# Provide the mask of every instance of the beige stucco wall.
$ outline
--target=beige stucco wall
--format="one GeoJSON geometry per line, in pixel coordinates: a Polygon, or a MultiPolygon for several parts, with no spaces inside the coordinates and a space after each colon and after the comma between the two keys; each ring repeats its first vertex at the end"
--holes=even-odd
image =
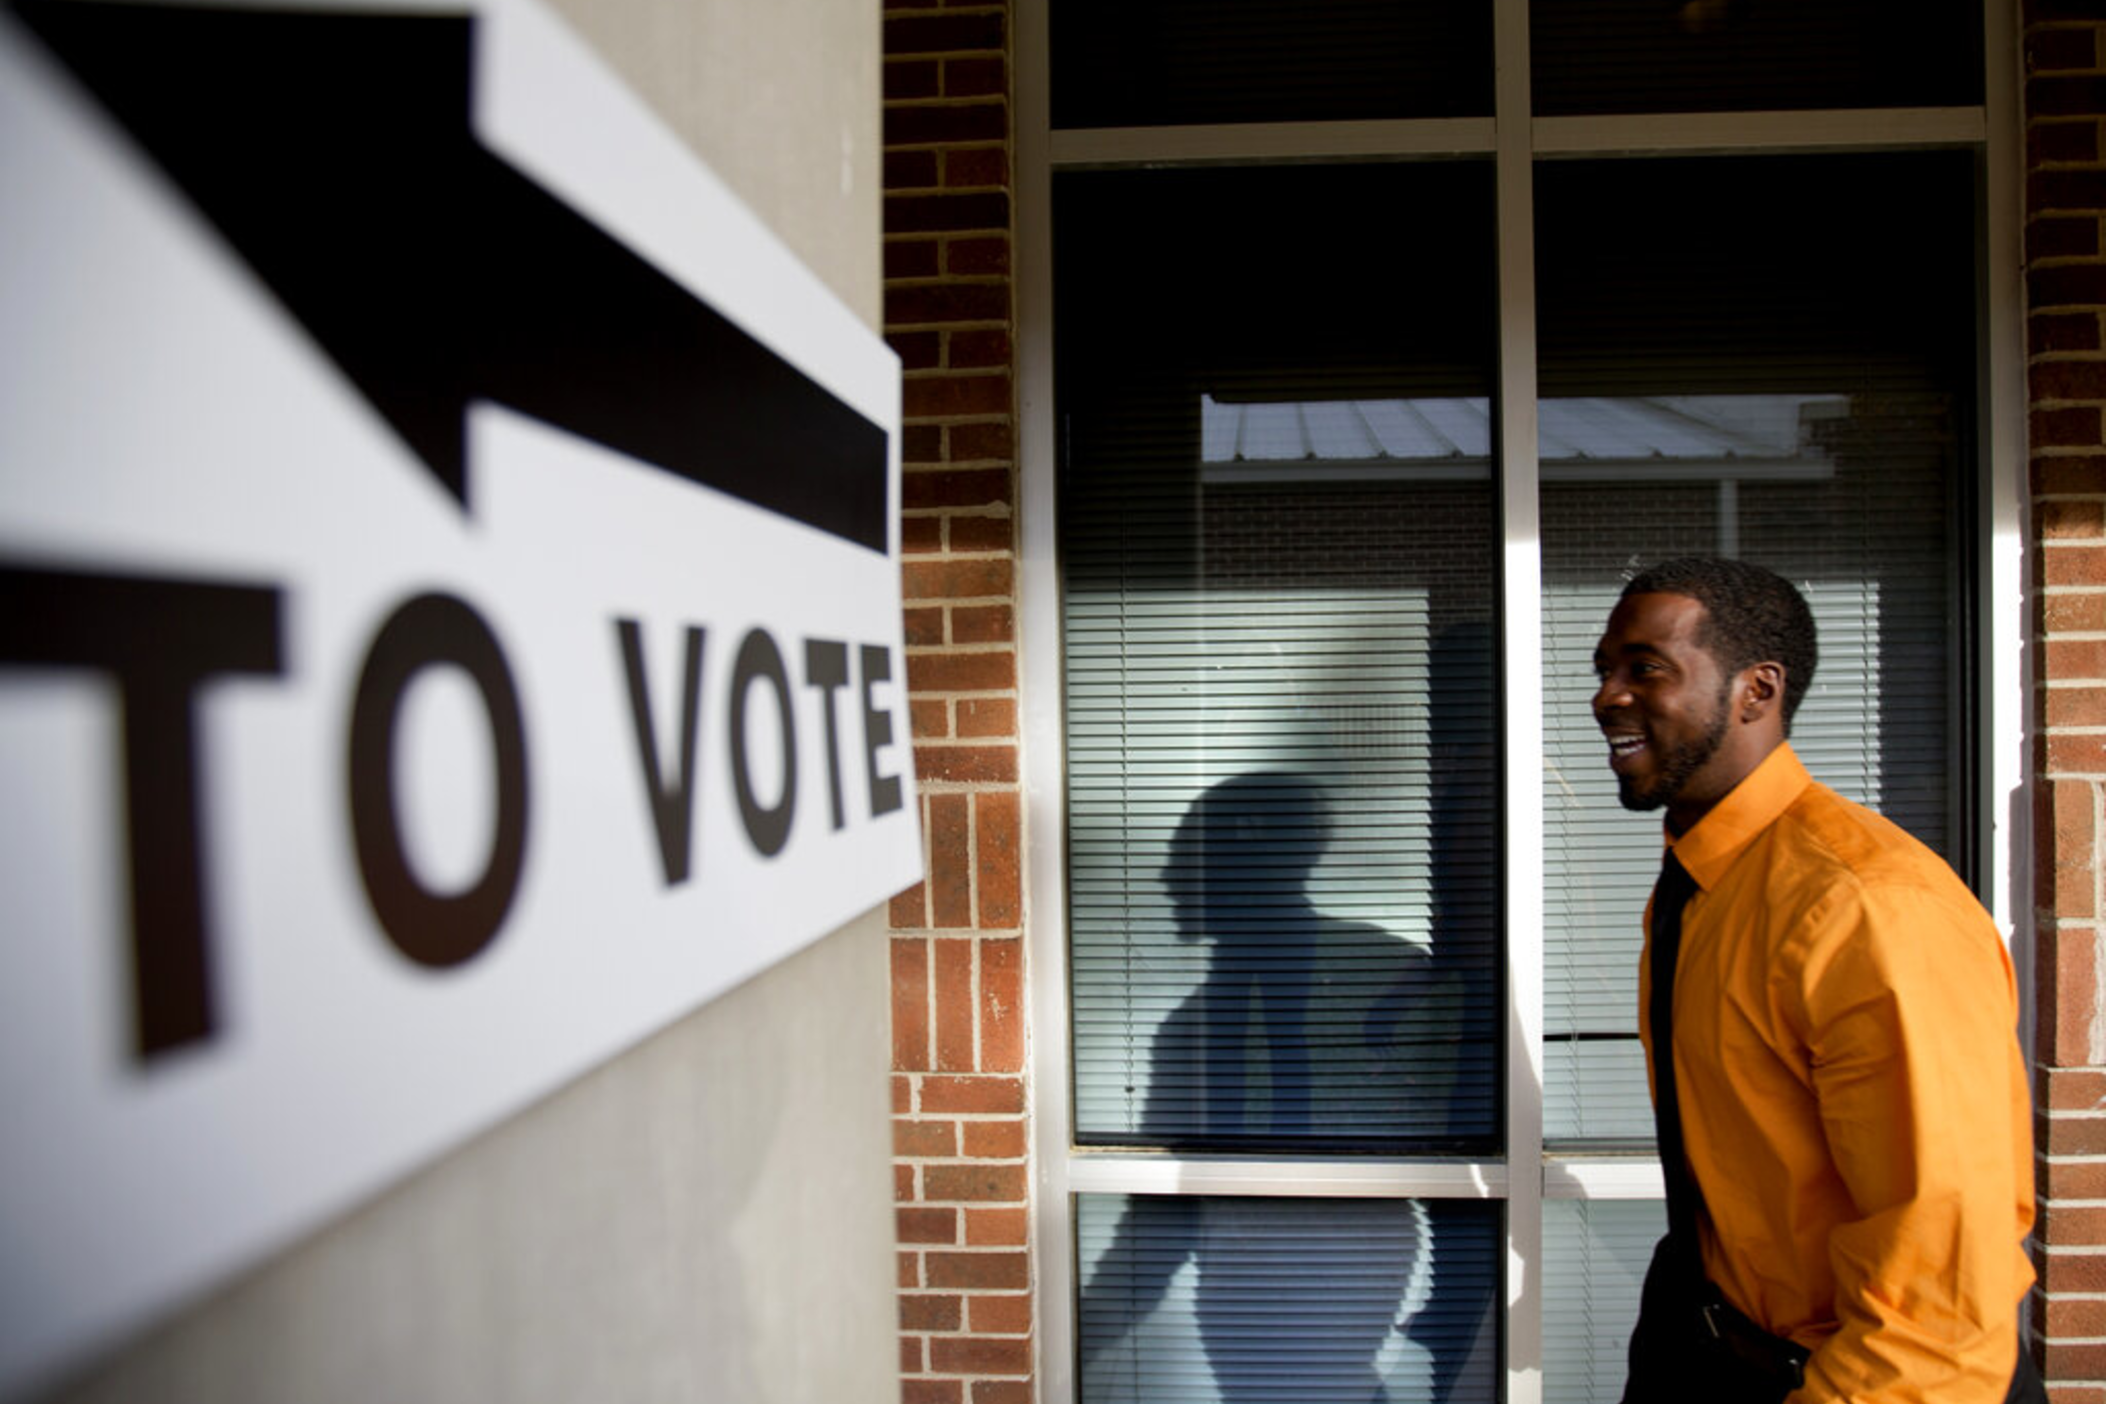
{"type": "Polygon", "coordinates": [[[592,1074],[111,1357],[58,1396],[85,1404],[349,1404],[720,1401],[896,1404],[897,1392],[882,998],[885,939],[875,916],[808,950],[592,1074]]]}
{"type": "MultiPolygon", "coordinates": [[[[268,1263],[114,1350],[58,1392],[63,1400],[302,1404],[432,1401],[813,1401],[896,1402],[884,919],[875,912],[671,1027],[268,1263]]],[[[564,0],[575,27],[868,324],[879,323],[879,8],[861,0],[564,0]]]]}
{"type": "Polygon", "coordinates": [[[614,62],[629,83],[869,326],[878,328],[882,314],[880,54],[882,6],[841,0],[557,0],[556,6],[586,39],[614,62]]]}

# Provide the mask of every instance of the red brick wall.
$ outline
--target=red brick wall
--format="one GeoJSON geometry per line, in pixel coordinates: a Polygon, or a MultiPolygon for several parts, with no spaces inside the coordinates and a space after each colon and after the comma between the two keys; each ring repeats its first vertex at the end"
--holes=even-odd
{"type": "Polygon", "coordinates": [[[904,363],[904,518],[907,669],[927,851],[927,880],[892,903],[893,1050],[903,1389],[906,1404],[1024,1404],[1033,1398],[1033,1277],[1030,1258],[1021,820],[1015,648],[1014,445],[1008,17],[1006,4],[892,0],[885,12],[885,251],[887,336],[904,363]]]}
{"type": "Polygon", "coordinates": [[[2027,310],[2030,436],[2032,651],[2037,689],[2034,766],[2038,1024],[2037,1061],[2041,1285],[2032,1312],[2052,1397],[2059,1404],[2106,1402],[2106,1211],[2095,1206],[2106,1200],[2106,1012],[2101,999],[2101,807],[2106,801],[2106,403],[2106,247],[2100,239],[2106,196],[2101,126],[2106,107],[2106,54],[2100,5],[2079,0],[2030,0],[2024,8],[2027,310]]]}

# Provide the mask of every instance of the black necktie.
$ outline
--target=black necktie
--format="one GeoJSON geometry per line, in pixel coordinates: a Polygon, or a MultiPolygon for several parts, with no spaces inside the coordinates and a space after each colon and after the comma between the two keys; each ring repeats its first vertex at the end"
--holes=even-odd
{"type": "Polygon", "coordinates": [[[1691,1175],[1683,1145],[1673,1058],[1672,1015],[1674,984],[1684,908],[1698,888],[1670,848],[1665,855],[1653,898],[1650,925],[1650,983],[1649,1017],[1654,1067],[1656,1136],[1666,1189],[1669,1229],[1690,1261],[1695,1262],[1698,1192],[1691,1175]]]}

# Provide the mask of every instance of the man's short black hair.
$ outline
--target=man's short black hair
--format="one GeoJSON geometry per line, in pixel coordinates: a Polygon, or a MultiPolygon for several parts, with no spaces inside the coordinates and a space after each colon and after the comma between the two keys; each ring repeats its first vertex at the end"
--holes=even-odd
{"type": "Polygon", "coordinates": [[[1692,555],[1665,561],[1636,575],[1623,587],[1623,597],[1646,593],[1678,594],[1696,599],[1706,609],[1707,621],[1697,642],[1710,653],[1729,677],[1758,662],[1775,661],[1784,667],[1783,718],[1787,733],[1793,716],[1810,685],[1817,662],[1816,628],[1810,608],[1791,582],[1769,570],[1745,561],[1692,555]]]}

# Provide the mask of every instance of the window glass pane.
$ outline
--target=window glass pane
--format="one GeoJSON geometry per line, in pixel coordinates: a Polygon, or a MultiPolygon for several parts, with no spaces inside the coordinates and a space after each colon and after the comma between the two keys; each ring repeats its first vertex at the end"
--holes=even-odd
{"type": "Polygon", "coordinates": [[[1618,1404],[1626,1380],[1629,1336],[1636,1321],[1644,1276],[1654,1247],[1666,1228],[1663,1205],[1656,1201],[1551,1201],[1544,1202],[1543,1304],[1545,1404],[1618,1404]]]}
{"type": "Polygon", "coordinates": [[[1492,109],[1492,5],[1486,0],[1064,0],[1050,7],[1053,124],[1056,128],[1472,116],[1488,116],[1492,109]]]}
{"type": "Polygon", "coordinates": [[[1057,187],[1060,393],[1075,1128],[1079,1142],[1199,1148],[1382,1151],[1487,1148],[1498,1136],[1499,993],[1490,405],[1490,179],[1481,166],[1383,166],[1064,176],[1057,187]]]}
{"type": "Polygon", "coordinates": [[[1651,1117],[1635,1030],[1640,913],[1659,864],[1660,815],[1623,812],[1590,709],[1592,645],[1632,568],[1685,552],[1741,556],[1782,572],[1807,594],[1820,628],[1821,662],[1790,739],[1817,778],[1889,815],[1967,870],[1954,816],[1964,801],[1959,733],[1964,566],[1959,483],[1970,480],[1974,338],[1971,161],[1963,154],[1557,164],[1538,169],[1546,771],[1546,1136],[1648,1139],[1651,1117]]]}
{"type": "Polygon", "coordinates": [[[1919,0],[1904,10],[1870,0],[1531,0],[1530,13],[1534,112],[1540,116],[1633,113],[1976,105],[1983,100],[1981,75],[1983,23],[1980,0],[1919,0]]]}
{"type": "Polygon", "coordinates": [[[1080,1196],[1076,1216],[1081,1289],[1078,1336],[1080,1397],[1087,1404],[1407,1404],[1411,1401],[1489,1402],[1498,1398],[1499,1217],[1495,1205],[1470,1201],[1353,1200],[1080,1196]]]}

